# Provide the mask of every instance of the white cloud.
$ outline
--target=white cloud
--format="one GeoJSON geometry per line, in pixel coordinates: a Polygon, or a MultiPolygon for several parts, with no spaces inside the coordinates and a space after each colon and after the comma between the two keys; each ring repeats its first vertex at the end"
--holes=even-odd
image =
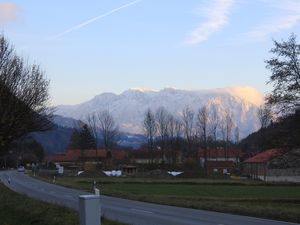
{"type": "Polygon", "coordinates": [[[5,24],[12,21],[16,19],[17,16],[16,16],[18,9],[16,5],[12,3],[0,3],[0,25],[3,24],[5,24]]]}
{"type": "Polygon", "coordinates": [[[298,0],[290,0],[280,1],[268,0],[267,3],[272,7],[277,9],[281,12],[281,16],[276,17],[278,18],[273,18],[269,19],[269,21],[262,24],[256,27],[252,30],[251,31],[246,33],[246,37],[247,36],[252,39],[257,39],[259,40],[264,39],[270,36],[271,34],[279,32],[283,30],[290,29],[296,26],[300,23],[300,1],[298,0]]]}
{"type": "Polygon", "coordinates": [[[222,28],[223,26],[227,24],[229,14],[234,2],[234,0],[214,0],[212,4],[209,6],[201,10],[201,14],[205,14],[206,20],[193,30],[188,36],[185,41],[187,44],[192,45],[196,45],[208,39],[210,35],[216,32],[222,28]]]}

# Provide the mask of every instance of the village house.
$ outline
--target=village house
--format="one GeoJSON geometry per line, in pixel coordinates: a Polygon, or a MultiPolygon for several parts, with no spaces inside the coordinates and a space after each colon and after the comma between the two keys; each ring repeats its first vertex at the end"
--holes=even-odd
{"type": "Polygon", "coordinates": [[[102,164],[106,161],[108,160],[112,160],[115,164],[119,164],[124,163],[127,159],[127,152],[123,150],[111,150],[109,154],[105,149],[94,150],[96,149],[87,149],[83,150],[79,149],[69,149],[63,154],[51,155],[47,155],[44,160],[47,163],[51,162],[52,163],[58,163],[61,165],[71,167],[76,167],[79,163],[84,162],[97,163],[95,162],[102,164]]]}
{"type": "Polygon", "coordinates": [[[300,161],[300,150],[296,149],[286,152],[281,149],[270,149],[263,152],[259,153],[243,162],[243,167],[244,173],[249,175],[251,178],[266,181],[294,182],[300,182],[300,167],[299,169],[300,161]]]}
{"type": "Polygon", "coordinates": [[[280,155],[282,155],[282,151],[278,149],[270,149],[263,152],[259,153],[252,157],[247,159],[243,162],[244,173],[248,175],[252,178],[255,179],[266,180],[268,165],[271,160],[280,155]]]}
{"type": "Polygon", "coordinates": [[[145,149],[141,149],[137,150],[131,151],[129,156],[130,158],[130,162],[134,164],[151,164],[153,159],[153,164],[178,164],[182,163],[182,156],[181,152],[173,150],[164,150],[164,151],[156,149],[157,150],[153,150],[153,152],[149,152],[149,150],[145,149]]]}
{"type": "MultiPolygon", "coordinates": [[[[233,149],[217,148],[215,149],[207,149],[206,152],[206,159],[207,175],[224,175],[231,174],[234,170],[236,164],[240,162],[240,158],[243,152],[239,149],[233,149]]],[[[198,152],[198,156],[200,161],[200,165],[204,168],[205,160],[205,150],[201,148],[198,152]]]]}

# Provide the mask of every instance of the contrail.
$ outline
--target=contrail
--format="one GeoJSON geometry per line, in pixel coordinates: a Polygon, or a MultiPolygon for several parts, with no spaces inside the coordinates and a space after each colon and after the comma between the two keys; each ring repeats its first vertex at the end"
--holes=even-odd
{"type": "Polygon", "coordinates": [[[66,30],[56,35],[51,38],[52,40],[57,39],[71,32],[79,29],[91,23],[108,16],[122,9],[126,8],[130,6],[138,3],[142,1],[143,0],[136,0],[131,2],[114,9],[111,10],[103,14],[96,17],[90,19],[77,25],[66,30]]]}

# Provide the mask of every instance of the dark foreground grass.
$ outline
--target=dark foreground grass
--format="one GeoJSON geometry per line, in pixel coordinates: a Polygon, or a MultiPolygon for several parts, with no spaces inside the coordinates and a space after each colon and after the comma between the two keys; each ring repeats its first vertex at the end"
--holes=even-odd
{"type": "MultiPolygon", "coordinates": [[[[13,192],[6,187],[0,183],[0,225],[79,225],[79,217],[78,213],[74,210],[61,206],[47,203],[32,199],[23,195],[13,192]]],[[[103,219],[102,222],[103,225],[121,225],[121,223],[114,222],[103,219]]]]}
{"type": "Polygon", "coordinates": [[[221,212],[231,213],[265,218],[289,221],[294,222],[300,222],[300,186],[260,186],[234,185],[207,185],[175,184],[102,184],[101,189],[102,193],[110,195],[150,202],[186,207],[191,208],[211,210],[221,212]]]}
{"type": "Polygon", "coordinates": [[[244,215],[300,223],[300,185],[277,185],[271,184],[265,185],[265,183],[259,182],[220,180],[182,179],[161,179],[143,178],[139,179],[113,178],[97,178],[59,177],[57,180],[58,184],[91,191],[92,189],[93,180],[96,180],[98,186],[103,194],[130,199],[177,206],[200,209],[244,215]]]}

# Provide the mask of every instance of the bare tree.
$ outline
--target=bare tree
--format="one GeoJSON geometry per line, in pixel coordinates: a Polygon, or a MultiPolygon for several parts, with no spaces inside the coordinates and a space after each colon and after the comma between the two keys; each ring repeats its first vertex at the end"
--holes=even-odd
{"type": "Polygon", "coordinates": [[[226,126],[225,119],[223,118],[221,118],[220,123],[219,125],[222,138],[222,141],[225,142],[226,142],[226,126]]]}
{"type": "Polygon", "coordinates": [[[103,142],[105,148],[108,152],[117,144],[119,137],[119,131],[118,127],[115,123],[114,119],[110,112],[107,110],[103,110],[97,114],[97,118],[99,123],[100,130],[102,134],[103,142]]]}
{"type": "Polygon", "coordinates": [[[151,164],[153,164],[153,158],[154,144],[154,140],[157,130],[155,119],[155,117],[151,110],[149,109],[145,112],[145,116],[143,122],[143,127],[145,135],[147,139],[148,151],[150,152],[151,160],[151,164]]]}
{"type": "Polygon", "coordinates": [[[264,149],[265,141],[265,129],[271,122],[273,118],[273,114],[270,105],[264,104],[259,107],[257,111],[257,114],[261,129],[261,133],[260,131],[261,137],[260,137],[261,139],[260,144],[262,149],[264,149]]]}
{"type": "Polygon", "coordinates": [[[198,110],[197,119],[197,124],[199,131],[200,137],[203,141],[204,143],[204,167],[206,175],[207,173],[207,134],[209,119],[209,114],[207,106],[203,106],[198,110]]]}
{"type": "Polygon", "coordinates": [[[180,120],[179,120],[172,115],[170,113],[168,116],[168,135],[169,141],[168,139],[169,145],[169,147],[171,151],[172,159],[173,164],[175,164],[177,159],[177,153],[180,149],[180,139],[182,135],[182,129],[180,120]]]}
{"type": "Polygon", "coordinates": [[[98,122],[96,114],[91,114],[89,115],[88,115],[86,119],[87,123],[88,126],[90,131],[91,131],[91,133],[94,138],[95,145],[96,151],[96,157],[98,160],[98,155],[99,139],[98,134],[99,128],[97,124],[98,124],[98,122]]]}
{"type": "Polygon", "coordinates": [[[220,120],[217,109],[216,105],[212,105],[210,109],[210,116],[209,114],[210,122],[210,127],[209,132],[211,137],[212,137],[215,143],[217,140],[217,131],[220,124],[220,120]]]}
{"type": "Polygon", "coordinates": [[[187,142],[188,147],[188,151],[192,152],[192,148],[194,141],[194,113],[189,107],[185,107],[182,112],[182,124],[183,132],[187,142]]]}
{"type": "Polygon", "coordinates": [[[239,143],[240,139],[240,135],[239,128],[237,125],[234,130],[235,142],[236,144],[239,143]]]}
{"type": "Polygon", "coordinates": [[[169,129],[168,128],[169,124],[168,120],[169,118],[169,114],[165,108],[163,107],[159,107],[156,111],[155,118],[156,116],[157,128],[158,134],[160,142],[160,146],[162,153],[162,164],[164,164],[165,150],[167,144],[168,138],[168,133],[169,129]]]}
{"type": "Polygon", "coordinates": [[[174,129],[175,127],[175,133],[176,139],[180,139],[182,136],[182,123],[179,119],[175,119],[175,124],[174,129]]]}
{"type": "Polygon", "coordinates": [[[295,107],[300,101],[300,44],[296,42],[296,34],[291,34],[288,40],[280,42],[274,41],[274,47],[269,51],[275,56],[270,59],[265,61],[266,65],[266,68],[270,70],[272,74],[268,82],[273,84],[273,90],[267,98],[268,104],[272,105],[276,105],[275,109],[282,113],[288,113],[292,112],[295,107]]]}
{"type": "Polygon", "coordinates": [[[230,110],[228,109],[226,112],[225,120],[226,132],[226,142],[228,146],[229,141],[231,140],[232,130],[234,124],[233,123],[232,114],[230,110]]]}
{"type": "Polygon", "coordinates": [[[262,105],[257,109],[257,114],[260,125],[261,128],[265,128],[271,123],[273,116],[271,108],[269,105],[264,105],[266,104],[262,105]]]}
{"type": "Polygon", "coordinates": [[[198,110],[197,117],[197,125],[200,137],[204,144],[204,147],[206,150],[207,146],[207,136],[209,125],[209,114],[207,106],[203,106],[198,110]]]}
{"type": "Polygon", "coordinates": [[[230,140],[231,142],[232,132],[233,126],[234,126],[233,122],[232,115],[231,111],[228,109],[226,109],[225,114],[222,119],[221,123],[220,124],[221,131],[222,133],[223,139],[225,142],[225,155],[226,159],[228,157],[228,153],[227,151],[230,140]]]}
{"type": "Polygon", "coordinates": [[[14,49],[3,36],[0,35],[0,150],[6,149],[11,142],[30,133],[30,132],[43,131],[50,129],[52,124],[49,120],[51,112],[47,109],[49,97],[48,91],[49,81],[45,77],[43,72],[38,65],[31,65],[25,62],[23,58],[17,56],[14,49]]]}
{"type": "Polygon", "coordinates": [[[175,128],[176,124],[176,120],[174,116],[170,114],[169,113],[167,120],[168,125],[167,128],[167,133],[169,134],[167,134],[170,140],[173,140],[175,138],[176,134],[176,130],[175,128]]]}

